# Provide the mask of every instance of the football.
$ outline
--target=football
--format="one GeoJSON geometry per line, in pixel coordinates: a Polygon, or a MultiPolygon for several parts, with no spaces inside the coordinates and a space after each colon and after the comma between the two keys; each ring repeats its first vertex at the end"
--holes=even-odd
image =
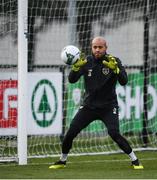
{"type": "Polygon", "coordinates": [[[71,65],[75,63],[80,57],[80,51],[77,47],[72,45],[67,45],[69,46],[64,47],[61,52],[61,60],[66,64],[71,65]]]}

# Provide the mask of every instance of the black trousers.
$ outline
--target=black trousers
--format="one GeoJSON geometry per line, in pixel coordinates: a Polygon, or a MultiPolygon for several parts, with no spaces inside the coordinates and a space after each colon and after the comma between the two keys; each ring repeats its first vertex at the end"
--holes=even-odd
{"type": "Polygon", "coordinates": [[[126,139],[122,136],[121,135],[119,131],[119,117],[118,107],[116,106],[100,109],[92,109],[88,107],[85,106],[80,108],[78,112],[71,123],[70,127],[65,136],[63,140],[62,147],[62,153],[67,154],[68,154],[72,146],[73,139],[77,136],[80,131],[86,127],[92,122],[95,120],[100,119],[106,126],[108,130],[108,133],[111,137],[117,144],[126,154],[130,154],[132,150],[129,144],[126,139]]]}

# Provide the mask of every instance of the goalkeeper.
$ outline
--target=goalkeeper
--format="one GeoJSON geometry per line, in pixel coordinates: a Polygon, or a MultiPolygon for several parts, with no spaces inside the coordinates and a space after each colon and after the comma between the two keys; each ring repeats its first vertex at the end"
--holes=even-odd
{"type": "Polygon", "coordinates": [[[126,85],[128,80],[126,72],[119,59],[113,56],[106,53],[107,47],[106,40],[102,37],[95,37],[92,41],[92,54],[85,59],[81,58],[73,65],[71,71],[69,75],[69,82],[74,83],[78,81],[81,76],[84,76],[85,88],[86,94],[83,103],[78,112],[75,116],[63,140],[62,147],[62,153],[59,161],[58,161],[48,168],[55,168],[53,169],[62,168],[66,166],[67,157],[70,150],[72,146],[72,143],[74,139],[78,134],[83,129],[89,125],[92,121],[99,119],[105,124],[108,130],[108,133],[110,136],[125,153],[129,156],[131,160],[131,164],[134,169],[143,169],[143,168],[129,144],[127,140],[120,134],[119,129],[119,118],[118,105],[116,91],[116,85],[117,81],[122,85],[126,85]]]}

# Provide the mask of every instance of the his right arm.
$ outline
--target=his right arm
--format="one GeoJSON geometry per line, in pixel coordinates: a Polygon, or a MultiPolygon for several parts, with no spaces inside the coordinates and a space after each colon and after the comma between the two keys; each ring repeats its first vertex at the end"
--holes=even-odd
{"type": "Polygon", "coordinates": [[[80,71],[76,72],[72,70],[71,70],[69,74],[68,79],[70,83],[74,83],[78,81],[78,80],[82,74],[80,71]]]}
{"type": "Polygon", "coordinates": [[[87,63],[87,61],[82,55],[81,57],[78,61],[77,59],[77,62],[72,65],[72,68],[68,78],[70,83],[74,83],[77,82],[80,77],[83,73],[82,71],[82,67],[87,63]]]}

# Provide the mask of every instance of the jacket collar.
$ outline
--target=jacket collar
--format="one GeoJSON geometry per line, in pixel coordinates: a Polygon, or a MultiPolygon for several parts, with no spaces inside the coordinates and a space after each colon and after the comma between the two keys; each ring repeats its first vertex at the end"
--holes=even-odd
{"type": "Polygon", "coordinates": [[[107,60],[106,55],[108,54],[106,53],[100,58],[94,58],[96,57],[92,54],[93,59],[95,63],[102,63],[103,60],[107,60]]]}

